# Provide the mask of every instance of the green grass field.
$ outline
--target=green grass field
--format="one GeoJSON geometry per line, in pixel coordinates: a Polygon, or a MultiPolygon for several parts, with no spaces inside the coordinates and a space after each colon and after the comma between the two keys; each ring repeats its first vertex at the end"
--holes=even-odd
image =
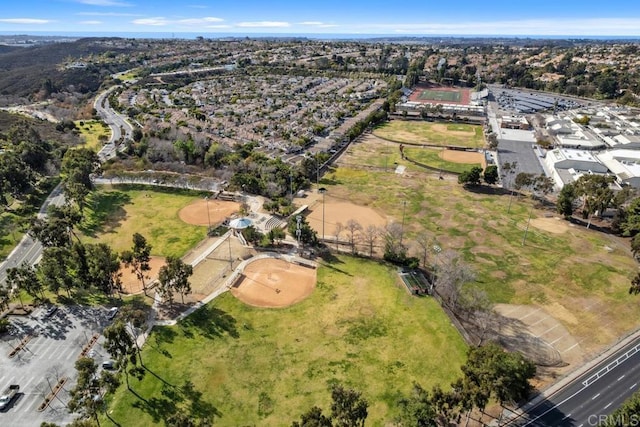
{"type": "MultiPolygon", "coordinates": [[[[628,252],[628,241],[581,227],[571,227],[564,221],[544,217],[553,212],[533,209],[533,219],[547,221],[553,226],[564,225],[566,230],[555,234],[530,225],[526,245],[521,245],[532,202],[526,197],[514,198],[510,213],[506,213],[510,197],[465,190],[453,179],[439,180],[436,174],[426,173],[419,167],[396,157],[396,151],[389,153],[389,146],[373,140],[356,145],[342,161],[346,164],[378,164],[386,156],[407,168],[406,175],[395,175],[391,167],[386,173],[382,167],[376,170],[340,167],[325,176],[322,183],[331,196],[377,209],[396,221],[403,217],[403,201],[407,201],[405,230],[407,245],[416,247],[412,238],[419,232],[426,231],[432,234],[442,248],[459,251],[467,262],[476,270],[478,277],[477,286],[486,291],[494,302],[518,304],[539,304],[563,323],[587,353],[596,351],[637,326],[637,299],[628,295],[630,280],[638,267],[628,252]]],[[[420,257],[419,250],[413,249],[412,253],[420,257]]]]}
{"type": "Polygon", "coordinates": [[[84,147],[89,148],[97,152],[101,148],[111,135],[111,131],[107,125],[100,121],[92,120],[85,120],[83,121],[76,121],[76,126],[85,142],[84,147]]]}
{"type": "Polygon", "coordinates": [[[133,234],[137,232],[143,235],[153,247],[152,254],[159,256],[181,256],[203,239],[206,234],[206,228],[187,224],[178,217],[179,210],[200,197],[197,193],[172,189],[165,192],[158,189],[135,186],[118,186],[111,188],[107,186],[90,195],[85,211],[86,219],[80,228],[84,235],[83,240],[87,242],[103,242],[108,244],[116,251],[120,252],[131,247],[133,234]]]}
{"type": "Polygon", "coordinates": [[[245,425],[278,426],[288,425],[315,404],[329,410],[330,395],[327,388],[332,384],[341,383],[361,391],[370,403],[367,426],[384,426],[394,417],[398,397],[409,392],[414,380],[429,388],[435,384],[447,384],[459,375],[459,369],[465,358],[466,346],[434,299],[410,297],[392,268],[370,261],[343,256],[329,260],[318,269],[318,287],[307,300],[286,309],[256,309],[243,304],[227,293],[175,327],[155,328],[142,354],[145,366],[158,375],[147,374],[142,382],[132,381],[132,387],[140,398],[121,386],[109,406],[110,416],[122,426],[149,426],[160,422],[171,405],[171,395],[162,392],[188,380],[203,394],[201,408],[208,408],[208,413],[221,413],[214,423],[218,426],[238,426],[245,425]]]}
{"type": "Polygon", "coordinates": [[[427,89],[420,92],[418,99],[423,100],[428,100],[441,101],[448,102],[446,101],[455,102],[460,102],[461,96],[459,92],[455,91],[451,91],[435,90],[427,89]]]}
{"type": "Polygon", "coordinates": [[[479,148],[483,147],[485,143],[481,126],[456,123],[443,123],[419,121],[410,121],[394,120],[377,127],[374,131],[374,135],[389,140],[402,143],[423,144],[445,146],[457,146],[475,148],[479,148]]]}
{"type": "Polygon", "coordinates": [[[439,169],[446,172],[461,173],[470,169],[475,166],[481,166],[481,163],[471,164],[450,162],[442,159],[440,156],[441,151],[439,150],[424,148],[405,148],[405,155],[412,160],[430,167],[439,169]]]}

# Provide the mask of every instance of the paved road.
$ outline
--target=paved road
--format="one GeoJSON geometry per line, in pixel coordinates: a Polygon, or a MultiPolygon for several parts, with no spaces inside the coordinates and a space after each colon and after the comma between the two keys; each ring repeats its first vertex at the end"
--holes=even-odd
{"type": "Polygon", "coordinates": [[[561,390],[539,404],[523,407],[527,415],[507,425],[514,426],[549,427],[556,426],[596,426],[623,403],[630,396],[640,388],[640,337],[632,341],[577,378],[561,390]]]}
{"type": "MultiPolygon", "coordinates": [[[[19,243],[9,255],[6,260],[0,263],[0,284],[4,283],[6,276],[6,269],[18,266],[25,262],[33,266],[39,260],[42,250],[42,245],[38,241],[33,239],[26,233],[19,243]]],[[[58,185],[44,202],[38,214],[39,219],[44,217],[50,205],[61,206],[64,204],[65,200],[61,185],[58,185]]]]}
{"type": "Polygon", "coordinates": [[[122,116],[110,107],[108,98],[110,94],[121,86],[115,86],[98,95],[93,103],[98,115],[102,118],[104,122],[108,124],[112,132],[111,137],[99,152],[98,155],[101,160],[105,160],[114,157],[116,153],[117,144],[123,139],[132,139],[133,128],[126,118],[122,116]]]}

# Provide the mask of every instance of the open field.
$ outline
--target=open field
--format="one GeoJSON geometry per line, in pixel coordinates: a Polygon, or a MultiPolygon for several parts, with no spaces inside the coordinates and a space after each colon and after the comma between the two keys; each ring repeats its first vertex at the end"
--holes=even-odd
{"type": "Polygon", "coordinates": [[[445,146],[456,146],[474,148],[482,148],[485,143],[481,126],[458,123],[443,123],[420,121],[413,121],[393,120],[376,128],[373,133],[379,137],[400,143],[404,143],[445,146]]]}
{"type": "Polygon", "coordinates": [[[413,88],[413,91],[409,97],[409,101],[437,104],[454,104],[469,105],[470,101],[471,89],[459,87],[425,86],[418,85],[413,88]]]}
{"type": "MultiPolygon", "coordinates": [[[[515,198],[508,214],[509,195],[467,191],[457,184],[454,176],[439,180],[437,172],[430,172],[397,157],[397,151],[389,151],[392,143],[384,142],[374,136],[368,136],[360,143],[352,146],[340,160],[336,171],[325,175],[322,184],[333,197],[348,199],[354,203],[367,206],[395,218],[402,218],[403,201],[407,201],[406,210],[405,239],[415,256],[420,254],[413,240],[415,234],[424,230],[432,234],[442,249],[459,251],[467,262],[476,269],[478,277],[476,286],[486,291],[494,302],[539,306],[562,323],[576,340],[585,354],[592,354],[637,326],[637,300],[628,296],[629,281],[638,267],[630,255],[627,240],[574,226],[547,216],[554,213],[533,208],[533,218],[524,247],[522,243],[531,204],[530,198],[515,198]],[[381,159],[388,158],[407,168],[401,176],[381,167],[381,159]]],[[[434,254],[430,254],[430,262],[434,262],[434,254]]]]}
{"type": "Polygon", "coordinates": [[[461,173],[475,166],[482,166],[483,155],[481,153],[460,151],[425,148],[405,148],[405,154],[407,158],[430,167],[439,169],[446,172],[461,173]],[[472,161],[477,159],[477,163],[472,161]]]}
{"type": "Polygon", "coordinates": [[[465,345],[435,301],[429,298],[412,298],[399,284],[394,269],[370,261],[338,256],[319,266],[317,289],[304,301],[284,309],[259,309],[248,306],[226,293],[175,327],[155,328],[143,352],[144,365],[159,376],[149,374],[139,383],[132,379],[132,387],[145,401],[138,398],[122,385],[109,405],[110,416],[122,426],[147,426],[161,421],[171,406],[170,395],[160,393],[164,389],[171,391],[189,379],[197,391],[204,393],[199,408],[221,415],[214,420],[217,426],[257,425],[264,426],[288,425],[314,404],[328,409],[330,398],[328,385],[339,382],[362,391],[370,403],[367,425],[380,427],[392,418],[399,393],[409,393],[413,380],[428,388],[435,384],[446,384],[456,377],[465,358],[465,345]]]}
{"type": "Polygon", "coordinates": [[[90,195],[86,212],[86,219],[81,226],[84,242],[101,242],[109,244],[115,251],[120,252],[131,247],[133,234],[137,232],[143,235],[152,246],[152,255],[163,256],[181,256],[203,239],[206,234],[206,227],[187,224],[179,218],[178,213],[182,208],[201,198],[193,192],[175,190],[161,191],[157,189],[132,186],[105,186],[90,195]]]}
{"type": "Polygon", "coordinates": [[[97,152],[104,144],[110,136],[111,132],[108,126],[103,123],[104,122],[93,120],[86,120],[82,121],[76,121],[76,126],[80,133],[81,137],[84,141],[84,147],[89,148],[97,152]],[[102,136],[104,142],[100,140],[102,136]]]}

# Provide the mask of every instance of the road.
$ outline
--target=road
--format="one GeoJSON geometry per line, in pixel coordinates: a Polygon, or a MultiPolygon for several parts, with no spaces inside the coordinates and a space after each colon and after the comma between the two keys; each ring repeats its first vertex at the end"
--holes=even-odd
{"type": "Polygon", "coordinates": [[[98,115],[102,118],[104,122],[108,124],[111,130],[111,137],[109,140],[98,153],[99,158],[104,161],[115,156],[116,154],[117,145],[123,140],[132,139],[133,129],[132,125],[122,116],[110,107],[108,98],[110,94],[121,86],[114,86],[103,92],[97,96],[94,102],[94,107],[98,115]]]}
{"type": "Polygon", "coordinates": [[[640,378],[640,336],[633,340],[572,381],[558,392],[539,403],[532,405],[526,405],[522,408],[526,415],[506,425],[512,426],[529,426],[533,427],[572,426],[578,427],[597,426],[635,392],[639,390],[640,378]]]}
{"type": "MultiPolygon", "coordinates": [[[[19,243],[9,255],[6,260],[0,263],[0,284],[5,282],[6,276],[6,270],[11,267],[15,267],[20,265],[25,262],[30,265],[34,265],[39,260],[42,250],[42,245],[38,241],[33,239],[26,233],[19,243]]],[[[38,218],[44,218],[50,205],[61,206],[65,203],[65,199],[61,184],[59,184],[52,192],[43,204],[38,214],[38,218]]]]}

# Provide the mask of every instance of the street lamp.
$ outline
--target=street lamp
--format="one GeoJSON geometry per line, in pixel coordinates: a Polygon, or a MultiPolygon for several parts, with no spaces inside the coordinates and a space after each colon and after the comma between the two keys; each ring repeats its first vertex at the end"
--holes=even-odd
{"type": "Polygon", "coordinates": [[[318,193],[322,194],[322,240],[324,243],[325,235],[325,198],[326,188],[322,187],[318,189],[318,193]]]}
{"type": "Polygon", "coordinates": [[[208,222],[207,236],[209,236],[209,235],[211,228],[211,224],[209,208],[209,196],[206,196],[205,198],[206,202],[206,206],[208,222]]]}
{"type": "Polygon", "coordinates": [[[402,218],[401,231],[400,242],[400,246],[402,246],[403,236],[405,220],[406,204],[406,200],[404,200],[403,203],[403,211],[402,218]]]}

